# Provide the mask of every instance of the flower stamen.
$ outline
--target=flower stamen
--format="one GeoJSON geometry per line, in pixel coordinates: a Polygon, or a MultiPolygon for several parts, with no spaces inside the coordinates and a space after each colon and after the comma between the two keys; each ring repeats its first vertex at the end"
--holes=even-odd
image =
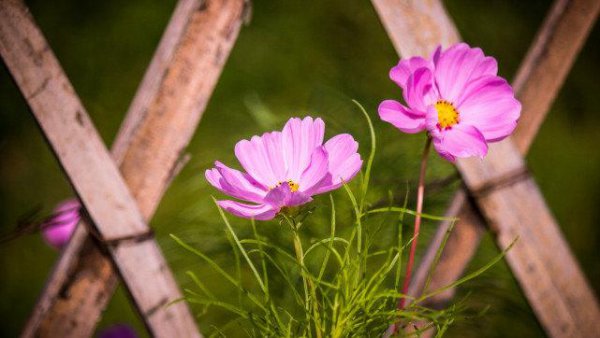
{"type": "Polygon", "coordinates": [[[435,108],[438,114],[438,121],[437,126],[439,130],[448,130],[452,128],[456,124],[460,121],[459,117],[459,113],[451,103],[444,100],[440,100],[435,103],[435,108]]]}
{"type": "Polygon", "coordinates": [[[298,191],[299,187],[299,184],[292,181],[293,180],[288,180],[287,182],[291,192],[294,192],[298,191]]]}
{"type": "MultiPolygon", "coordinates": [[[[291,192],[295,192],[299,190],[299,184],[291,180],[286,180],[288,181],[284,181],[277,183],[276,187],[278,187],[282,185],[284,183],[288,184],[289,187],[291,192]]],[[[268,189],[271,190],[275,188],[273,188],[268,189]]]]}

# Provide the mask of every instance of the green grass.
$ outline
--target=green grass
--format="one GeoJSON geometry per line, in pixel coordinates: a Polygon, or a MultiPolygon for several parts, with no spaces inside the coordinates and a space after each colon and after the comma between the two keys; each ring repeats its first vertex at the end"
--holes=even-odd
{"type": "MultiPolygon", "coordinates": [[[[221,318],[206,320],[204,333],[213,336],[294,337],[354,337],[379,336],[385,332],[389,325],[398,321],[409,327],[420,322],[426,323],[414,333],[415,337],[433,326],[441,337],[450,325],[460,318],[464,304],[458,302],[443,309],[430,309],[420,305],[428,299],[451,288],[457,287],[479,276],[501,260],[512,245],[486,264],[453,283],[435,290],[428,290],[429,276],[422,296],[412,297],[399,293],[405,247],[414,239],[402,240],[404,214],[416,214],[407,208],[407,198],[401,207],[391,204],[385,208],[372,209],[366,198],[377,146],[374,128],[368,114],[362,106],[354,101],[360,109],[370,132],[371,149],[363,170],[354,183],[342,185],[347,195],[343,202],[350,203],[352,209],[345,212],[354,216],[342,218],[348,220],[339,225],[335,199],[329,194],[331,218],[313,217],[312,212],[319,204],[313,203],[292,214],[283,211],[274,222],[260,222],[261,227],[268,229],[276,226],[294,242],[281,244],[275,239],[261,236],[258,232],[254,221],[248,221],[245,227],[252,226],[252,238],[238,237],[227,216],[214,200],[226,230],[224,237],[230,238],[235,260],[234,274],[228,273],[224,263],[220,264],[199,249],[188,244],[185,239],[170,235],[178,244],[217,272],[230,288],[219,287],[211,291],[192,270],[187,272],[195,285],[195,289],[187,289],[185,298],[197,312],[202,323],[210,311],[213,315],[221,313],[221,318]],[[307,228],[330,229],[322,238],[314,237],[307,243],[303,230],[307,228]],[[396,233],[397,240],[381,245],[380,236],[384,229],[396,233]],[[402,296],[412,301],[407,307],[399,310],[396,305],[402,296]],[[359,192],[354,194],[351,184],[359,192]],[[273,290],[286,290],[277,294],[273,290]]],[[[452,228],[451,226],[437,252],[432,269],[436,266],[452,228]]],[[[436,216],[422,215],[426,220],[455,220],[436,216]]]]}

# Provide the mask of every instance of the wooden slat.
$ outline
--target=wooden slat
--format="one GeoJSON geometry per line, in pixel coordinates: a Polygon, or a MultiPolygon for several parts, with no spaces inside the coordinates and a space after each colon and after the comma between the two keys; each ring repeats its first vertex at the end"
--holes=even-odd
{"type": "MultiPolygon", "coordinates": [[[[428,276],[430,280],[428,290],[435,290],[443,287],[459,279],[463,274],[466,267],[473,257],[486,230],[485,222],[481,218],[477,210],[473,208],[464,189],[460,189],[455,194],[445,214],[448,217],[455,217],[459,219],[454,225],[435,270],[431,270],[436,254],[451,224],[450,220],[441,222],[421,259],[407,293],[413,296],[421,295],[428,276]]],[[[456,293],[456,288],[451,288],[426,300],[422,305],[434,308],[442,308],[447,305],[456,293]]],[[[424,337],[428,337],[434,332],[426,332],[424,337]]]]}
{"type": "MultiPolygon", "coordinates": [[[[19,88],[26,99],[37,121],[84,206],[89,219],[100,237],[105,240],[136,237],[150,231],[119,172],[67,78],[27,9],[20,1],[2,1],[0,5],[0,53],[19,88]]],[[[166,301],[178,299],[182,296],[155,241],[150,238],[140,243],[136,240],[125,240],[109,246],[107,250],[123,279],[147,325],[153,335],[161,337],[200,337],[195,322],[186,304],[182,302],[169,307],[163,307],[166,301]],[[146,259],[134,262],[118,259],[132,255],[146,259]],[[148,291],[141,295],[134,288],[143,283],[148,291]]]]}
{"type": "Polygon", "coordinates": [[[422,56],[429,56],[438,45],[447,47],[460,41],[460,37],[456,28],[439,0],[423,1],[391,0],[371,0],[396,50],[401,57],[422,56]]]}
{"type": "MultiPolygon", "coordinates": [[[[28,103],[37,121],[84,206],[89,220],[93,222],[94,228],[103,239],[114,240],[119,238],[136,237],[149,231],[137,206],[81,103],[30,14],[21,2],[3,1],[0,5],[0,52],[10,72],[28,103]]],[[[155,335],[163,337],[186,336],[198,336],[194,319],[184,302],[170,307],[162,307],[165,301],[178,299],[182,296],[154,240],[147,240],[141,245],[135,245],[137,241],[123,241],[107,248],[127,287],[134,297],[138,309],[155,335]],[[127,251],[129,255],[135,253],[147,259],[132,264],[128,261],[118,261],[127,251]],[[139,283],[146,283],[151,291],[140,295],[133,288],[139,283]],[[140,255],[141,248],[146,252],[140,255]]]]}
{"type": "Polygon", "coordinates": [[[95,240],[89,236],[87,224],[79,224],[69,243],[63,250],[60,257],[56,263],[34,308],[21,333],[21,337],[25,338],[34,337],[91,337],[103,311],[119,281],[115,273],[109,257],[106,252],[99,249],[95,240]]]}
{"type": "MultiPolygon", "coordinates": [[[[96,242],[89,236],[85,227],[80,226],[74,234],[55,265],[21,335],[23,337],[86,337],[91,336],[102,313],[112,296],[118,281],[108,257],[96,246],[96,242]]],[[[123,162],[123,155],[135,136],[135,126],[143,123],[148,107],[157,95],[161,80],[175,51],[178,42],[191,16],[197,8],[196,1],[180,1],[174,11],[172,17],[128,112],[111,150],[113,159],[118,166],[123,162]]],[[[137,202],[145,218],[149,219],[153,213],[137,202]]],[[[164,186],[168,182],[157,182],[157,187],[164,186]]],[[[165,163],[165,167],[172,167],[173,163],[165,163]]]]}
{"type": "MultiPolygon", "coordinates": [[[[150,218],[177,168],[179,155],[191,138],[217,80],[221,70],[237,36],[246,5],[243,0],[226,2],[214,1],[180,0],[166,31],[134,99],[111,152],[116,163],[121,164],[121,173],[131,189],[131,181],[145,175],[151,176],[131,190],[146,220],[150,218]],[[180,124],[179,129],[165,127],[180,124]]],[[[103,254],[86,235],[85,231],[78,230],[55,268],[23,334],[24,337],[39,336],[52,336],[71,337],[90,336],[115,287],[117,279],[103,254]]]]}
{"type": "MultiPolygon", "coordinates": [[[[524,152],[530,145],[552,102],[597,16],[599,1],[580,0],[578,1],[557,1],[553,7],[524,62],[515,81],[515,87],[523,103],[524,111],[519,128],[514,136],[520,151],[524,152]]],[[[483,229],[479,215],[466,203],[465,191],[460,191],[455,197],[447,214],[452,217],[458,215],[461,219],[450,238],[438,269],[434,273],[431,285],[432,289],[446,285],[457,279],[477,248],[483,229]]],[[[577,333],[569,329],[558,325],[569,320],[568,312],[555,311],[551,308],[544,308],[544,297],[539,297],[538,289],[533,288],[536,284],[535,280],[528,279],[525,267],[526,260],[522,260],[515,253],[513,258],[507,258],[521,283],[529,283],[529,290],[524,290],[547,331],[553,336],[562,335],[566,332],[577,333]]],[[[561,246],[566,261],[571,264],[567,269],[582,286],[585,304],[583,307],[588,313],[577,313],[574,323],[582,324],[578,328],[587,334],[599,332],[597,326],[582,322],[591,319],[597,323],[597,304],[587,284],[558,230],[550,236],[554,244],[561,246]]],[[[446,223],[441,225],[415,277],[411,294],[417,294],[421,292],[427,272],[433,260],[434,253],[448,227],[446,223]]],[[[419,22],[414,16],[408,18],[400,16],[389,18],[382,16],[386,27],[402,27],[402,24],[385,23],[386,20],[397,20],[409,22],[419,22]]],[[[410,32],[395,32],[390,30],[393,42],[400,41],[411,44],[413,40],[405,38],[410,32]]],[[[533,181],[527,181],[528,186],[538,198],[537,203],[544,206],[543,200],[533,181]]],[[[449,299],[454,291],[437,296],[438,300],[449,299]]],[[[501,247],[505,244],[500,234],[497,239],[501,247]]],[[[557,229],[556,225],[551,216],[546,218],[557,229]]],[[[448,21],[441,20],[441,26],[446,27],[448,21]]],[[[527,246],[531,243],[526,240],[519,245],[527,246]]],[[[578,306],[572,302],[564,306],[574,307],[578,306]]],[[[549,257],[544,257],[540,262],[547,263],[544,259],[553,259],[549,257]]],[[[434,42],[429,48],[434,48],[438,42],[434,42]]],[[[386,12],[384,8],[377,10],[381,13],[386,12]]],[[[373,1],[377,7],[379,1],[373,1]]],[[[515,197],[520,193],[516,190],[515,197]]],[[[411,51],[410,47],[404,49],[411,51]]],[[[402,50],[397,48],[402,55],[402,50]]],[[[544,209],[549,214],[545,205],[544,209]]]]}
{"type": "Polygon", "coordinates": [[[126,152],[130,150],[132,141],[136,138],[136,132],[139,126],[143,125],[145,120],[149,114],[149,108],[157,99],[160,92],[165,90],[164,85],[164,76],[170,67],[177,49],[185,35],[191,19],[194,14],[198,9],[200,5],[199,1],[195,0],[179,0],[176,6],[149,65],[130,105],[111,148],[111,153],[115,163],[121,165],[126,152]]]}
{"type": "MultiPolygon", "coordinates": [[[[537,132],[558,92],[597,18],[600,3],[593,0],[559,0],[555,1],[517,73],[513,85],[517,95],[523,105],[522,117],[512,139],[522,154],[526,154],[537,132]]],[[[446,214],[451,217],[457,216],[460,220],[456,225],[449,239],[438,266],[432,275],[430,289],[435,289],[449,284],[459,278],[474,254],[484,232],[484,222],[469,204],[465,204],[465,193],[462,189],[455,196],[446,214]]],[[[421,292],[437,250],[450,223],[445,222],[440,225],[423,258],[411,286],[410,294],[415,295],[421,292]]],[[[450,290],[429,300],[428,305],[435,307],[443,307],[453,296],[455,290],[450,290]]]]}
{"type": "Polygon", "coordinates": [[[558,225],[544,202],[543,197],[532,178],[528,175],[523,176],[523,170],[526,166],[517,148],[510,140],[491,145],[485,161],[466,159],[457,161],[457,166],[469,190],[475,194],[475,199],[486,219],[490,228],[495,234],[498,245],[504,250],[517,236],[520,240],[507,254],[506,258],[537,316],[549,335],[553,337],[592,337],[600,335],[600,310],[593,291],[586,280],[562,235],[558,225]],[[503,184],[496,182],[508,182],[503,184]]]}
{"type": "Polygon", "coordinates": [[[526,113],[522,114],[518,126],[512,138],[519,151],[526,153],[534,139],[536,134],[560,89],[596,21],[600,8],[600,1],[594,0],[556,0],[537,35],[532,46],[528,52],[513,82],[514,88],[523,104],[523,109],[526,113]]]}

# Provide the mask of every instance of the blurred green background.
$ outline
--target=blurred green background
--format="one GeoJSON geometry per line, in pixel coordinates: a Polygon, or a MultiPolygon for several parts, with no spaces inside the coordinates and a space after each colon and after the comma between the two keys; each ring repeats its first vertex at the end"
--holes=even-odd
{"type": "MultiPolygon", "coordinates": [[[[167,237],[172,232],[228,263],[225,234],[209,195],[218,193],[204,181],[203,172],[216,159],[234,165],[233,146],[237,140],[280,127],[288,117],[309,114],[323,116],[328,126],[327,136],[350,131],[361,143],[364,156],[368,147],[368,137],[362,118],[350,101],[357,98],[375,120],[377,104],[383,99],[401,96],[397,87],[387,78],[388,69],[399,61],[369,1],[279,1],[255,0],[251,23],[243,29],[188,151],[193,157],[169,190],[151,224],[155,227],[160,245],[182,285],[190,284],[184,270],[191,269],[207,280],[214,274],[167,237]]],[[[59,0],[27,2],[106,143],[111,144],[176,2],[172,1],[87,1],[59,0]]],[[[600,286],[600,229],[600,177],[599,126],[600,86],[596,76],[600,73],[599,30],[593,30],[532,148],[527,160],[567,239],[597,293],[600,286]]],[[[10,233],[22,216],[41,205],[47,214],[56,203],[73,195],[68,184],[5,68],[0,73],[0,234],[10,233]]],[[[498,58],[501,74],[511,79],[550,5],[550,1],[480,1],[452,0],[444,2],[465,41],[498,58]]],[[[447,334],[451,337],[536,337],[544,335],[506,266],[502,262],[480,278],[462,287],[460,292],[475,311],[490,306],[485,317],[458,322],[447,334]]],[[[39,234],[25,236],[0,245],[0,337],[16,337],[28,315],[58,254],[44,244],[39,234]]],[[[375,125],[380,144],[373,173],[372,202],[385,195],[390,188],[402,195],[408,184],[413,189],[423,137],[400,134],[389,125],[376,121],[375,125]]],[[[129,323],[143,330],[121,289],[104,315],[100,328],[117,323],[129,323]]],[[[427,213],[442,214],[457,182],[428,193],[425,209],[427,213]]],[[[433,155],[428,177],[432,181],[455,173],[452,166],[433,155]]],[[[471,267],[481,266],[498,252],[488,235],[471,267]]],[[[424,239],[430,236],[437,224],[425,222],[424,239]]],[[[201,328],[208,329],[214,317],[201,317],[201,328]]],[[[244,221],[234,224],[244,232],[244,221]]],[[[264,224],[265,231],[274,229],[274,225],[264,224]]]]}

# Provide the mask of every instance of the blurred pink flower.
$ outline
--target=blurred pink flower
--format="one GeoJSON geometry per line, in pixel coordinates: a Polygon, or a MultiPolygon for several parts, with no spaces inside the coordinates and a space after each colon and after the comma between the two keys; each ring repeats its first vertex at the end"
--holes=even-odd
{"type": "Polygon", "coordinates": [[[408,107],[394,100],[384,100],[378,108],[381,119],[408,133],[416,133],[426,130],[432,138],[435,148],[442,157],[454,162],[455,157],[486,156],[488,148],[487,143],[501,140],[512,133],[520,115],[521,105],[514,96],[512,87],[502,78],[497,75],[497,62],[493,57],[485,56],[481,49],[471,47],[464,43],[459,43],[442,52],[439,46],[430,60],[420,57],[413,57],[399,62],[390,72],[390,78],[402,88],[404,100],[408,107]]]}
{"type": "Polygon", "coordinates": [[[241,200],[253,203],[248,204],[230,200],[217,201],[222,208],[239,217],[267,220],[274,218],[283,207],[291,207],[301,205],[311,201],[311,196],[333,190],[352,179],[361,168],[362,160],[357,152],[358,144],[350,134],[340,134],[323,143],[325,124],[320,118],[305,117],[304,119],[293,118],[288,121],[281,132],[275,131],[252,137],[250,141],[246,140],[239,141],[235,147],[235,154],[246,173],[232,169],[217,161],[214,168],[206,171],[205,175],[209,183],[224,193],[241,200]]]}
{"type": "Polygon", "coordinates": [[[80,213],[81,205],[77,199],[70,199],[62,202],[56,206],[51,217],[44,222],[41,226],[42,235],[45,241],[51,246],[57,249],[61,249],[69,240],[73,233],[80,219],[80,213]]]}
{"type": "Polygon", "coordinates": [[[128,325],[124,324],[118,324],[109,327],[101,331],[98,336],[100,338],[136,338],[138,337],[134,329],[128,325]]]}

